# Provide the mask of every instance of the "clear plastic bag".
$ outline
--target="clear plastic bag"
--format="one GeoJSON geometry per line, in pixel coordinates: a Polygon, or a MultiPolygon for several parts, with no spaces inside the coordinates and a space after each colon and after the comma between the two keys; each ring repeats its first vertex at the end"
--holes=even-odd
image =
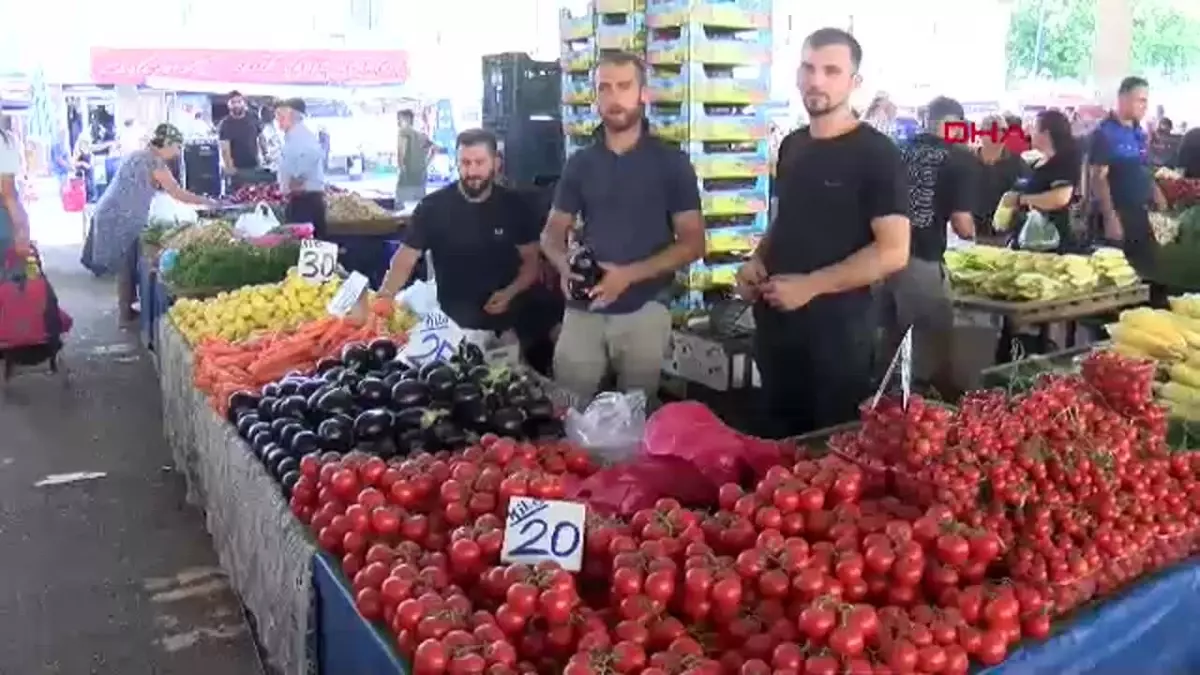
{"type": "Polygon", "coordinates": [[[573,409],[567,411],[564,427],[568,439],[589,450],[595,459],[602,463],[614,463],[624,461],[635,454],[641,445],[645,429],[647,398],[641,391],[628,393],[606,392],[599,394],[581,413],[573,409]]]}
{"type": "Polygon", "coordinates": [[[1051,221],[1043,214],[1036,210],[1031,210],[1026,217],[1018,236],[1018,245],[1022,250],[1037,251],[1054,251],[1060,246],[1060,237],[1057,229],[1051,221]]]}

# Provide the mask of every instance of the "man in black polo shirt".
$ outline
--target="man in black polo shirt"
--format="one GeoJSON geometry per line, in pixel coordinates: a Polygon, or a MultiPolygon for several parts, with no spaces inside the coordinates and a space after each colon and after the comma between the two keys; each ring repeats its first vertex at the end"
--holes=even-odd
{"type": "Polygon", "coordinates": [[[738,273],[739,294],[755,303],[755,353],[775,436],[794,435],[854,419],[858,405],[869,395],[877,326],[870,286],[907,266],[910,248],[910,226],[907,214],[908,200],[900,151],[888,137],[854,118],[847,99],[860,82],[861,47],[855,38],[841,29],[825,28],[810,34],[804,44],[798,79],[811,124],[791,133],[781,142],[777,169],[778,191],[777,214],[755,253],[738,273]]]}
{"type": "Polygon", "coordinates": [[[643,109],[647,99],[645,66],[635,55],[608,52],[601,57],[595,75],[598,109],[604,126],[595,143],[573,154],[565,165],[541,240],[544,253],[566,281],[572,278],[568,263],[568,238],[579,216],[578,239],[592,250],[604,273],[599,284],[592,290],[590,303],[568,302],[556,348],[554,364],[555,380],[584,401],[591,400],[609,369],[615,370],[620,390],[641,390],[651,397],[657,394],[663,358],[670,339],[671,317],[663,298],[675,273],[704,255],[705,237],[697,177],[686,155],[649,135],[643,124],[643,109]]]}
{"type": "Polygon", "coordinates": [[[943,259],[947,244],[947,222],[958,236],[966,240],[974,239],[974,222],[971,211],[975,201],[972,189],[977,160],[963,145],[952,145],[946,141],[945,123],[965,120],[964,107],[954,99],[939,97],[930,102],[927,109],[927,127],[902,149],[908,189],[908,212],[912,227],[910,257],[907,267],[887,279],[880,293],[888,354],[894,353],[908,328],[914,327],[914,379],[931,384],[942,395],[950,397],[957,391],[952,368],[953,311],[947,290],[943,259]]]}
{"type": "Polygon", "coordinates": [[[222,163],[222,168],[230,180],[230,189],[236,189],[246,182],[259,166],[259,136],[261,129],[257,117],[248,114],[246,101],[239,91],[231,91],[227,104],[230,114],[220,122],[218,129],[222,163]]]}
{"type": "Polygon", "coordinates": [[[443,312],[462,328],[500,332],[514,329],[525,347],[549,333],[550,325],[531,325],[526,311],[536,299],[528,296],[540,275],[539,224],[524,197],[495,183],[498,139],[491,133],[480,129],[461,132],[457,140],[459,180],[425,197],[418,203],[401,247],[394,255],[378,295],[386,305],[408,282],[421,255],[429,251],[435,268],[438,302],[443,312]]]}
{"type": "Polygon", "coordinates": [[[1149,159],[1149,137],[1140,125],[1146,111],[1148,98],[1148,82],[1141,77],[1127,77],[1120,84],[1116,109],[1098,125],[1091,138],[1088,152],[1089,186],[1104,238],[1110,243],[1122,248],[1131,265],[1144,277],[1152,272],[1156,246],[1148,216],[1148,209],[1152,202],[1165,207],[1163,197],[1152,177],[1149,159]]]}

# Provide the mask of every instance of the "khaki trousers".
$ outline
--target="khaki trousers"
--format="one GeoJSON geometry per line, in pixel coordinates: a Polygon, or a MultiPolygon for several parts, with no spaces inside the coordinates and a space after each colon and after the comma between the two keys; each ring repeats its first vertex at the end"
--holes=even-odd
{"type": "Polygon", "coordinates": [[[639,310],[626,314],[603,314],[569,308],[565,312],[554,355],[554,375],[557,383],[576,397],[580,404],[586,404],[598,391],[602,381],[610,369],[616,374],[618,391],[642,390],[650,401],[657,397],[665,353],[669,346],[671,330],[671,316],[667,307],[657,302],[649,302],[639,310]]]}

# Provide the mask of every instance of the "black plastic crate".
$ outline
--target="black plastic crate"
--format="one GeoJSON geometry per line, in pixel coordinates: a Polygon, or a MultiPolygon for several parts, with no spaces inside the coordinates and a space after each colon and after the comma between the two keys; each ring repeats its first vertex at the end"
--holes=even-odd
{"type": "Polygon", "coordinates": [[[561,118],[561,67],[557,61],[536,61],[524,53],[506,53],[483,56],[482,69],[484,88],[481,113],[485,125],[491,127],[508,127],[515,120],[542,117],[557,119],[561,118]]]}
{"type": "Polygon", "coordinates": [[[499,141],[502,158],[502,173],[510,185],[518,187],[530,187],[551,185],[560,176],[565,157],[561,123],[556,119],[518,119],[503,128],[493,128],[499,141]]]}

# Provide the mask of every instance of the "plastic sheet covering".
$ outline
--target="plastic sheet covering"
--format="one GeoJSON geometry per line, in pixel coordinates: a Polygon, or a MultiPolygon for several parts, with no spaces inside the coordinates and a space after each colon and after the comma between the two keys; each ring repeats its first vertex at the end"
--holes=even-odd
{"type": "Polygon", "coordinates": [[[182,337],[165,318],[159,325],[158,348],[165,432],[177,467],[186,477],[189,502],[203,509],[216,552],[236,591],[257,622],[258,636],[273,667],[284,675],[309,675],[316,674],[314,605],[315,595],[312,588],[312,563],[316,548],[292,514],[275,484],[234,430],[208,406],[203,395],[192,385],[192,356],[182,337]]]}
{"type": "Polygon", "coordinates": [[[1139,585],[1125,595],[1102,604],[1093,612],[1085,613],[1070,623],[1066,630],[1043,643],[1029,646],[1011,655],[1005,663],[984,671],[979,675],[1183,675],[1200,673],[1200,642],[1192,634],[1193,621],[1200,613],[1200,562],[1186,562],[1139,585]]]}

